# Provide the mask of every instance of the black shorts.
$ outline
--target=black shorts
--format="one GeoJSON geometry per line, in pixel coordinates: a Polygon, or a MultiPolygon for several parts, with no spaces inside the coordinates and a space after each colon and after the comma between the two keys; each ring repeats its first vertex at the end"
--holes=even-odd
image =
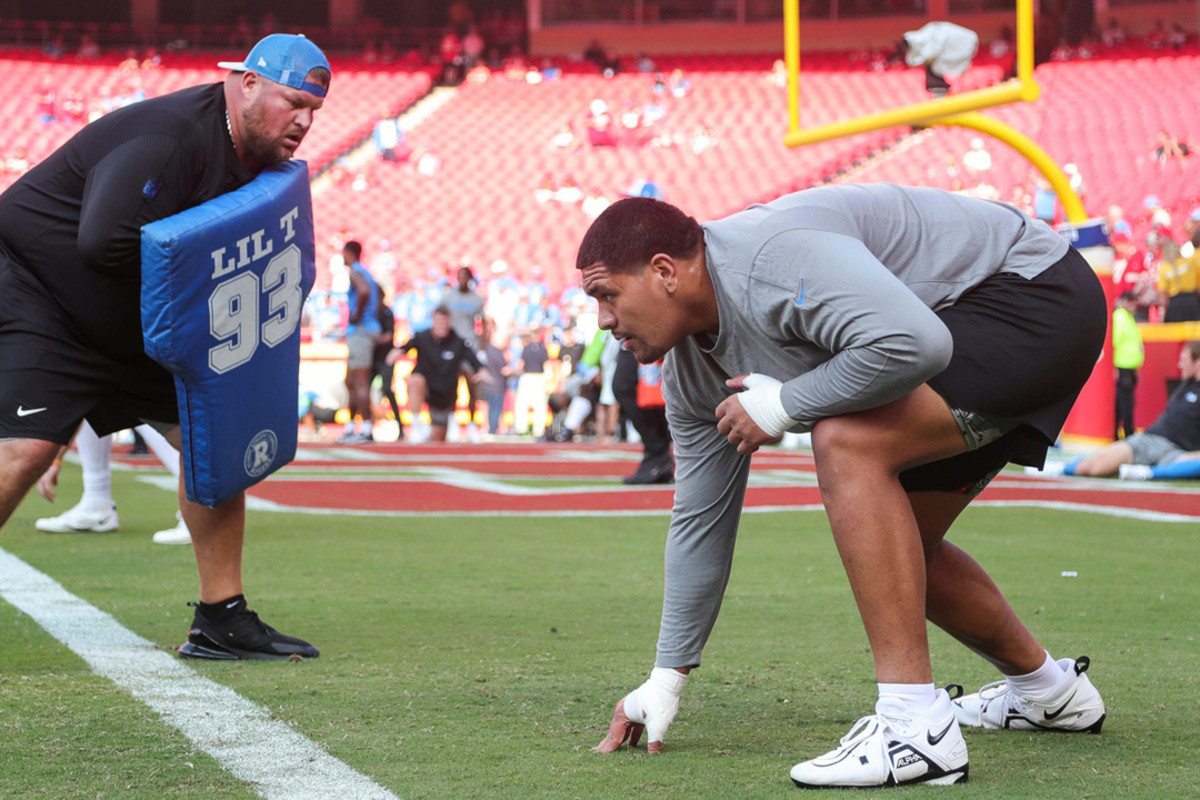
{"type": "Polygon", "coordinates": [[[97,351],[78,339],[61,309],[20,276],[13,276],[14,267],[0,263],[0,368],[0,439],[34,438],[67,444],[85,417],[100,436],[145,422],[178,424],[178,409],[173,378],[166,370],[147,357],[117,358],[97,351]]]}
{"type": "Polygon", "coordinates": [[[1084,258],[1072,247],[1061,260],[1031,280],[1007,272],[994,275],[937,314],[953,334],[954,348],[950,365],[928,383],[956,413],[967,412],[1004,435],[964,454],[905,470],[899,477],[906,491],[933,491],[978,492],[1007,462],[1043,467],[1047,449],[1054,444],[1078,395],[1093,371],[1106,335],[1108,311],[1102,287],[1084,258]]]}
{"type": "Polygon", "coordinates": [[[452,410],[456,407],[459,378],[458,372],[448,376],[440,373],[431,374],[421,370],[414,370],[414,374],[420,374],[425,378],[427,389],[426,403],[432,409],[444,410],[448,409],[452,410]]]}

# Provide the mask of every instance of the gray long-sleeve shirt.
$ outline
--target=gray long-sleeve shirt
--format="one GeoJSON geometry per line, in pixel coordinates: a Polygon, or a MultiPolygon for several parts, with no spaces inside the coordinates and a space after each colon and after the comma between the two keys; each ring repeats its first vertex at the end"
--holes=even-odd
{"type": "Polygon", "coordinates": [[[697,664],[720,607],[729,573],[750,463],[716,429],[715,408],[731,393],[724,381],[753,371],[783,380],[782,400],[785,411],[798,422],[793,431],[808,431],[820,419],[881,406],[906,394],[946,368],[953,348],[950,333],[935,314],[995,273],[1008,271],[1031,279],[1062,258],[1069,247],[1054,231],[1010,206],[932,190],[882,184],[826,187],[793,194],[704,225],[706,265],[716,293],[720,325],[717,337],[689,337],[666,356],[663,386],[677,459],[675,504],[666,548],[664,602],[656,664],[664,668],[697,664]]]}

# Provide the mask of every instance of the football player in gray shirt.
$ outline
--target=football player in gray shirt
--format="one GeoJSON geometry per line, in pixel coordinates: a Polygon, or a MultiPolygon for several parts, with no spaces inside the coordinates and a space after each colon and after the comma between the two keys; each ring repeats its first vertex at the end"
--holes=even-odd
{"type": "MultiPolygon", "coordinates": [[[[456,275],[457,285],[444,293],[438,305],[449,309],[452,330],[464,341],[469,349],[476,354],[480,362],[486,361],[484,353],[486,342],[481,347],[476,330],[477,322],[481,330],[484,319],[485,299],[474,291],[475,277],[472,269],[464,264],[457,269],[456,275]]],[[[474,444],[483,440],[475,421],[479,395],[479,382],[472,378],[475,371],[471,364],[463,362],[461,376],[465,379],[468,396],[468,406],[469,422],[467,428],[468,439],[474,444]]]]}
{"type": "Polygon", "coordinates": [[[874,714],[861,718],[833,751],[792,767],[791,778],[801,787],[872,787],[919,783],[951,784],[968,778],[968,757],[959,724],[990,728],[1100,732],[1105,706],[1086,674],[1088,658],[1054,660],[1018,618],[991,578],[967,553],[944,539],[952,522],[1008,461],[1040,466],[1102,349],[1107,313],[1103,290],[1084,258],[1048,227],[1010,206],[933,190],[886,185],[826,187],[799,192],[703,226],[670,204],[643,198],[622,199],[596,218],[576,257],[584,289],[599,302],[599,321],[645,364],[666,356],[664,390],[677,459],[677,488],[666,548],[664,600],[655,665],[647,681],[617,703],[607,737],[595,749],[609,752],[648,733],[648,751],[659,752],[691,669],[699,665],[727,584],[752,453],[788,432],[811,431],[817,476],[829,521],[873,651],[879,694],[874,714]],[[934,688],[925,621],[929,619],[997,667],[1004,679],[964,698],[934,688]]]}

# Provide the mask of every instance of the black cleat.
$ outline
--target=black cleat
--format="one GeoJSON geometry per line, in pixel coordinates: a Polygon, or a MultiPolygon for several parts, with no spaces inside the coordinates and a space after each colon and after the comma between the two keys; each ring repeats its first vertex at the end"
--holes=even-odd
{"type": "Polygon", "coordinates": [[[282,634],[260,620],[257,614],[249,609],[242,600],[241,605],[229,618],[214,620],[205,615],[197,603],[188,603],[196,609],[187,640],[179,649],[179,655],[183,658],[218,660],[285,660],[297,658],[316,658],[319,654],[318,649],[300,639],[282,634]]]}
{"type": "Polygon", "coordinates": [[[649,484],[672,483],[674,479],[674,461],[669,457],[650,462],[644,460],[633,474],[624,478],[623,483],[630,485],[649,484]]]}

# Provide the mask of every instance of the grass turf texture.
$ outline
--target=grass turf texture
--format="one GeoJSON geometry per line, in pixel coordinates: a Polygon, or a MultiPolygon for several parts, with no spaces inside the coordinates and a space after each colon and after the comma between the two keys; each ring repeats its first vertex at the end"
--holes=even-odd
{"type": "MultiPolygon", "coordinates": [[[[602,737],[614,702],[643,680],[651,665],[659,614],[665,517],[398,519],[251,513],[245,571],[251,604],[269,623],[318,644],[322,658],[306,663],[191,663],[201,673],[242,694],[403,798],[794,797],[787,771],[794,762],[825,752],[874,704],[870,654],[822,514],[755,514],[744,517],[732,581],[702,669],[694,673],[662,757],[648,758],[642,749],[603,756],[588,751],[602,737]]],[[[1196,531],[1190,525],[1146,523],[1056,510],[969,509],[953,538],[988,566],[1030,628],[1060,657],[1087,653],[1110,714],[1101,737],[969,731],[971,782],[955,789],[907,789],[904,796],[973,797],[1193,797],[1200,779],[1199,589],[1195,577],[1196,531]]],[[[140,703],[87,671],[82,662],[7,604],[0,603],[0,798],[238,798],[255,796],[140,703]]],[[[121,473],[113,475],[124,528],[114,534],[44,535],[31,525],[51,507],[30,496],[4,531],[0,544],[138,633],[167,647],[184,641],[196,585],[190,549],[154,547],[148,534],[171,521],[172,496],[121,473]]],[[[975,687],[996,677],[986,664],[937,631],[932,639],[936,680],[975,687]]],[[[67,467],[60,505],[78,497],[78,468],[67,467]]]]}

